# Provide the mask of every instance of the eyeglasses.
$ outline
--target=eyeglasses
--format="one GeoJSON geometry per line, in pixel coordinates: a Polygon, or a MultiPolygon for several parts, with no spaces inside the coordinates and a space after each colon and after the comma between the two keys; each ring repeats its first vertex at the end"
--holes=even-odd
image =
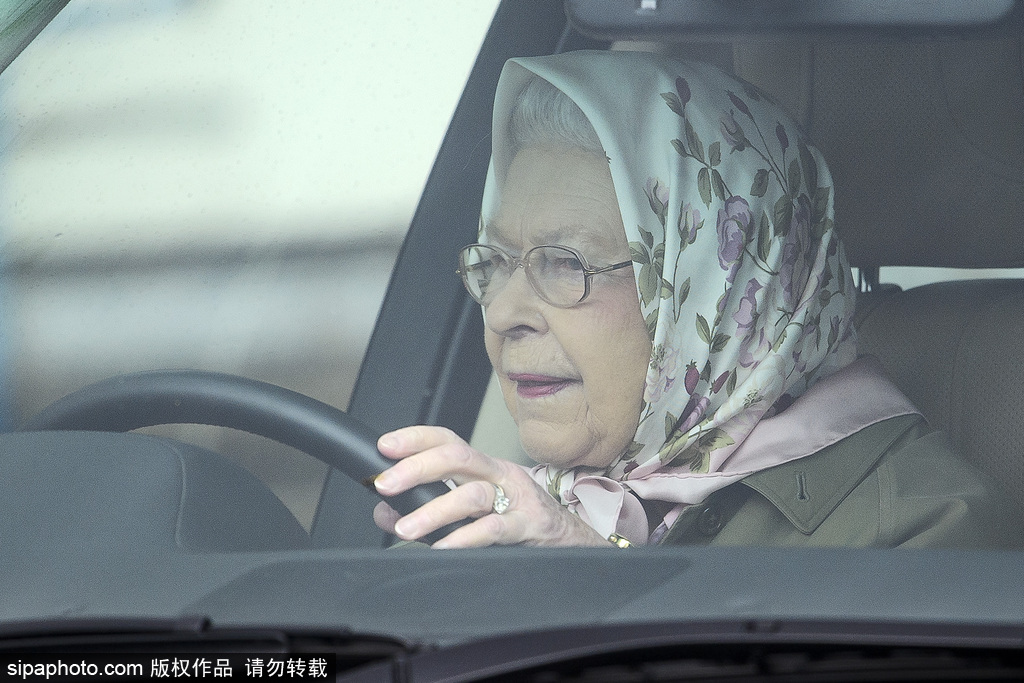
{"type": "Polygon", "coordinates": [[[569,247],[558,245],[545,245],[532,248],[520,258],[516,258],[497,247],[483,244],[472,244],[463,248],[459,254],[460,267],[456,272],[460,274],[467,290],[476,301],[485,306],[490,304],[507,283],[516,269],[522,266],[532,287],[543,300],[556,307],[569,308],[582,302],[590,294],[590,280],[594,275],[623,268],[632,264],[630,260],[599,268],[591,268],[585,258],[577,251],[569,247]]]}

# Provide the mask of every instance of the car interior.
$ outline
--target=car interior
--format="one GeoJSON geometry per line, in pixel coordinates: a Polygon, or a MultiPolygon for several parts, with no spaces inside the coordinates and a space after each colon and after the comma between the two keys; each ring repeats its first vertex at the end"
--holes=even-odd
{"type": "MultiPolygon", "coordinates": [[[[600,3],[551,1],[528,8],[509,2],[500,4],[442,145],[402,247],[345,418],[361,424],[366,443],[377,433],[419,422],[447,426],[490,454],[526,463],[496,389],[483,348],[481,314],[454,272],[458,248],[475,240],[483,182],[489,156],[490,108],[498,75],[506,58],[584,49],[642,49],[711,62],[757,86],[776,99],[804,126],[829,161],[835,181],[837,224],[861,283],[857,320],[861,352],[873,354],[934,426],[947,432],[955,446],[1024,505],[1024,464],[1014,451],[1019,431],[1015,398],[1024,374],[1014,349],[1024,320],[1024,280],[983,278],[988,269],[1010,269],[1024,266],[1024,248],[1008,238],[1024,204],[1024,26],[1016,5],[990,21],[933,25],[921,18],[846,19],[841,29],[807,29],[800,14],[761,18],[780,23],[771,35],[736,35],[698,23],[673,25],[673,4],[645,2],[613,11],[600,3]],[[893,266],[973,269],[982,277],[907,288],[886,279],[893,266]]],[[[389,542],[370,520],[376,497],[363,486],[364,477],[329,472],[310,533],[313,547],[378,547],[389,542]]],[[[43,417],[27,427],[53,429],[68,423],[43,417]]],[[[127,418],[114,426],[121,431],[145,425],[127,418]]],[[[93,429],[114,424],[94,411],[93,429]]],[[[251,419],[232,426],[258,432],[261,428],[251,419]]],[[[732,26],[729,16],[718,16],[710,26],[732,26]]],[[[182,421],[211,422],[194,411],[182,421]]],[[[263,435],[288,441],[279,431],[263,435]]]]}

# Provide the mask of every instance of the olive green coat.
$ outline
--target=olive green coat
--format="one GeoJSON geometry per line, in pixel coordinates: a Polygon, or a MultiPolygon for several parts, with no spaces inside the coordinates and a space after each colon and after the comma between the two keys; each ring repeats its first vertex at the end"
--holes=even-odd
{"type": "Polygon", "coordinates": [[[969,464],[954,454],[943,434],[929,429],[921,416],[909,415],[889,419],[868,427],[808,457],[759,472],[710,496],[703,504],[691,506],[682,513],[661,542],[667,544],[798,546],[989,548],[1022,547],[1021,522],[1011,504],[969,464]]]}

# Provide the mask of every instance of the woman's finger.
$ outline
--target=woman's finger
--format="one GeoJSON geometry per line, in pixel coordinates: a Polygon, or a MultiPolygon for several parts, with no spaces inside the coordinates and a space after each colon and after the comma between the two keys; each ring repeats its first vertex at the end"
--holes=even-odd
{"type": "Polygon", "coordinates": [[[492,513],[496,490],[493,485],[483,481],[472,481],[456,488],[450,492],[425,504],[397,521],[394,525],[394,534],[404,540],[414,540],[455,521],[484,515],[492,513]]]}
{"type": "Polygon", "coordinates": [[[528,490],[521,489],[509,494],[514,501],[504,514],[486,514],[475,521],[451,532],[432,546],[439,549],[482,547],[492,545],[505,545],[520,544],[546,546],[569,545],[607,547],[609,542],[578,517],[559,505],[538,487],[528,490]]]}
{"type": "Polygon", "coordinates": [[[383,495],[395,495],[420,484],[451,479],[457,484],[475,480],[500,481],[505,478],[509,465],[488,457],[472,448],[464,440],[457,438],[451,442],[446,440],[423,451],[403,456],[401,460],[373,480],[377,491],[383,495]]]}
{"type": "Polygon", "coordinates": [[[397,459],[448,443],[455,443],[463,440],[458,435],[448,429],[441,427],[422,425],[417,425],[403,428],[386,433],[379,438],[377,444],[378,450],[387,457],[397,459]]]}
{"type": "Polygon", "coordinates": [[[375,524],[382,530],[390,534],[394,534],[394,524],[401,518],[401,514],[395,510],[385,502],[381,501],[375,507],[373,511],[373,519],[375,524]]]}
{"type": "Polygon", "coordinates": [[[520,534],[515,531],[516,521],[514,517],[494,514],[489,514],[455,530],[431,546],[436,549],[473,548],[485,547],[493,545],[511,545],[521,541],[520,534]]]}

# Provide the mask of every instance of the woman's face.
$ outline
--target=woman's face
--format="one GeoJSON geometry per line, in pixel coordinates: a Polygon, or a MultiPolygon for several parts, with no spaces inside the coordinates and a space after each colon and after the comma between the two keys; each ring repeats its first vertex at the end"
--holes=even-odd
{"type": "MultiPolygon", "coordinates": [[[[564,467],[583,466],[606,467],[630,445],[637,428],[651,346],[640,308],[631,267],[593,276],[590,295],[575,307],[564,309],[547,304],[534,292],[521,267],[485,310],[487,351],[526,451],[537,461],[564,467]]],[[[498,215],[487,227],[488,241],[518,257],[534,246],[558,244],[576,248],[594,269],[631,259],[607,161],[584,151],[562,147],[535,146],[521,149],[509,168],[498,215]]]]}

